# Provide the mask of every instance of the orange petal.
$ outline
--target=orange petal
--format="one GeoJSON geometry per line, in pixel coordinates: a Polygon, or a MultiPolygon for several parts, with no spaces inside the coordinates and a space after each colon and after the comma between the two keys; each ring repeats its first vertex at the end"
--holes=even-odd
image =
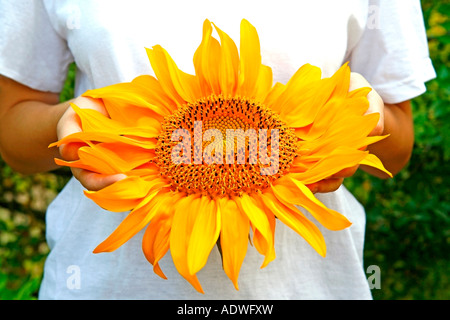
{"type": "Polygon", "coordinates": [[[146,84],[152,86],[145,88],[143,86],[135,85],[142,80],[136,79],[131,82],[118,83],[100,88],[86,91],[83,95],[88,97],[105,99],[110,100],[118,100],[134,106],[134,107],[147,108],[163,116],[170,114],[170,110],[167,106],[166,101],[170,100],[159,88],[159,83],[147,81],[146,84]],[[156,98],[156,94],[151,91],[154,90],[160,94],[160,96],[156,98]]]}
{"type": "Polygon", "coordinates": [[[251,225],[254,229],[254,241],[257,240],[255,244],[256,249],[262,254],[266,256],[261,268],[264,267],[271,261],[275,258],[274,251],[274,236],[271,224],[265,212],[254,198],[244,193],[242,196],[234,199],[236,202],[240,210],[247,215],[251,223],[251,225]]]}
{"type": "Polygon", "coordinates": [[[264,204],[279,220],[292,229],[305,239],[321,256],[325,257],[326,253],[326,246],[324,238],[320,230],[295,207],[286,203],[280,202],[274,195],[268,192],[261,195],[264,204]]]}
{"type": "Polygon", "coordinates": [[[220,241],[222,253],[223,267],[225,272],[232,282],[238,291],[238,278],[239,272],[247,252],[248,244],[249,228],[250,226],[248,217],[239,210],[235,201],[225,197],[220,199],[219,203],[220,207],[222,220],[221,227],[220,241]]]}
{"type": "Polygon", "coordinates": [[[173,113],[177,108],[177,104],[171,99],[165,93],[161,85],[158,80],[154,77],[150,75],[142,75],[133,79],[131,83],[137,87],[138,87],[145,91],[143,95],[145,100],[154,105],[167,109],[169,113],[173,113]]]}
{"type": "Polygon", "coordinates": [[[125,126],[130,127],[136,127],[134,126],[142,127],[146,126],[157,129],[161,129],[160,121],[165,117],[161,115],[148,108],[140,108],[126,102],[116,99],[108,99],[104,98],[103,102],[108,113],[111,119],[116,120],[120,122],[125,126]]]}
{"type": "Polygon", "coordinates": [[[191,275],[195,274],[203,268],[207,261],[209,254],[217,242],[221,227],[221,213],[215,201],[206,196],[202,196],[200,206],[193,225],[188,246],[187,255],[188,268],[191,275]]]}
{"type": "Polygon", "coordinates": [[[111,235],[96,247],[93,252],[96,253],[114,251],[130,239],[146,226],[156,214],[160,206],[160,196],[158,191],[155,191],[147,196],[139,205],[135,207],[111,234],[111,235]]]}
{"type": "Polygon", "coordinates": [[[148,226],[144,234],[142,242],[142,246],[144,254],[148,261],[153,265],[153,269],[156,274],[165,279],[167,278],[161,269],[158,263],[166,254],[169,248],[169,240],[173,215],[176,203],[180,197],[180,195],[168,193],[168,197],[164,197],[164,202],[160,207],[160,209],[148,226]]]}
{"type": "Polygon", "coordinates": [[[133,146],[129,146],[118,143],[102,143],[98,144],[92,144],[89,146],[82,147],[78,150],[79,160],[72,163],[66,162],[65,164],[71,167],[83,167],[78,164],[79,163],[90,168],[89,170],[97,173],[110,174],[125,173],[150,161],[154,156],[152,151],[133,146]]]}
{"type": "Polygon", "coordinates": [[[265,207],[261,200],[259,195],[254,198],[259,208],[263,210],[266,215],[269,222],[272,237],[271,241],[267,241],[261,231],[255,228],[253,232],[254,232],[253,241],[256,249],[261,253],[265,255],[265,258],[261,267],[262,268],[266,267],[268,264],[276,258],[274,243],[275,241],[275,234],[276,220],[274,214],[269,210],[265,207]]]}
{"type": "Polygon", "coordinates": [[[308,188],[302,183],[288,176],[284,176],[283,178],[276,180],[272,187],[273,192],[280,202],[290,204],[295,204],[301,206],[307,210],[326,228],[332,230],[341,230],[350,226],[351,222],[343,215],[333,210],[328,208],[320,202],[308,188]]]}
{"type": "Polygon", "coordinates": [[[117,134],[105,132],[94,132],[96,133],[88,132],[89,133],[82,132],[78,132],[67,136],[56,142],[51,144],[49,147],[58,146],[74,142],[82,142],[87,144],[91,144],[91,142],[97,142],[114,143],[118,142],[147,149],[153,149],[157,146],[156,139],[140,139],[137,137],[130,138],[132,137],[119,136],[117,134]]]}
{"type": "MultiPolygon", "coordinates": [[[[344,169],[352,167],[358,164],[367,156],[368,152],[345,147],[338,147],[328,155],[323,157],[319,157],[320,160],[314,165],[304,172],[296,173],[291,174],[292,178],[302,182],[304,184],[311,184],[327,178],[344,169]]],[[[307,161],[309,157],[304,157],[307,161]]],[[[314,159],[315,155],[310,156],[314,159]]]]}
{"type": "Polygon", "coordinates": [[[373,167],[378,169],[384,172],[390,176],[392,178],[393,176],[384,166],[379,158],[373,154],[367,154],[366,158],[363,159],[360,163],[361,165],[365,165],[373,167]]]}
{"type": "Polygon", "coordinates": [[[187,101],[192,103],[201,97],[201,91],[196,77],[180,70],[165,49],[157,45],[151,50],[147,48],[147,53],[156,75],[161,83],[162,87],[169,96],[176,99],[176,101],[182,105],[187,101]]]}
{"type": "Polygon", "coordinates": [[[199,292],[204,293],[196,275],[191,274],[188,267],[188,249],[190,237],[195,220],[196,217],[199,211],[201,199],[196,195],[190,195],[179,200],[176,205],[175,211],[173,216],[172,227],[169,239],[170,243],[170,250],[174,264],[179,273],[199,292]]]}
{"type": "Polygon", "coordinates": [[[168,183],[161,179],[156,179],[150,182],[144,180],[138,177],[132,176],[118,181],[98,191],[84,191],[85,195],[101,207],[107,210],[115,212],[121,212],[130,210],[138,206],[144,197],[152,190],[156,190],[161,188],[168,183]]]}

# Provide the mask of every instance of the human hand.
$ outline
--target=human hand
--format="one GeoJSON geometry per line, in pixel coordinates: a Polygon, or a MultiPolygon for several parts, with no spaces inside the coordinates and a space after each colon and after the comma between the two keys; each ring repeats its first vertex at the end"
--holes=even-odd
{"type": "MultiPolygon", "coordinates": [[[[369,103],[369,107],[365,114],[379,113],[380,117],[378,123],[369,135],[370,136],[375,136],[382,135],[384,130],[384,102],[378,93],[372,88],[367,80],[359,73],[351,72],[349,91],[364,87],[370,87],[372,89],[367,96],[369,103]]],[[[312,184],[306,186],[314,193],[323,193],[335,191],[341,186],[345,178],[353,176],[359,167],[359,165],[353,166],[355,167],[346,168],[327,178],[312,184]]]]}
{"type": "MultiPolygon", "coordinates": [[[[111,184],[126,177],[124,174],[109,175],[101,174],[84,169],[71,167],[73,175],[85,188],[91,191],[96,191],[102,189],[111,184]]],[[[81,125],[78,117],[73,109],[70,106],[61,117],[57,125],[57,134],[58,140],[60,140],[68,135],[82,131],[81,125]]],[[[108,115],[104,105],[100,99],[95,99],[81,96],[69,101],[82,109],[86,108],[93,109],[105,115],[108,115]]],[[[62,158],[67,161],[74,161],[79,159],[78,154],[79,148],[87,144],[82,143],[72,142],[67,144],[63,144],[59,147],[59,151],[62,158]]]]}

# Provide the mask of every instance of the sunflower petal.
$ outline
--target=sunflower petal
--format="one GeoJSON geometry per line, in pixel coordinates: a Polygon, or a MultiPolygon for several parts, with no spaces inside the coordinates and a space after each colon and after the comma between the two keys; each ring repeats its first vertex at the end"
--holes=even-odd
{"type": "Polygon", "coordinates": [[[156,112],[148,108],[139,108],[133,105],[123,101],[116,99],[103,99],[104,105],[111,119],[121,122],[124,126],[133,128],[134,127],[143,127],[147,126],[151,127],[151,130],[157,129],[161,130],[160,123],[164,117],[156,112]]]}
{"type": "Polygon", "coordinates": [[[239,87],[238,92],[242,95],[252,98],[254,97],[255,88],[260,71],[261,61],[261,54],[259,38],[256,29],[247,20],[243,19],[241,22],[240,33],[240,62],[239,87]]]}
{"type": "Polygon", "coordinates": [[[133,146],[137,146],[146,149],[154,149],[157,144],[155,139],[140,139],[137,137],[130,138],[132,137],[119,136],[115,134],[106,132],[84,133],[86,132],[77,132],[67,136],[56,142],[51,144],[49,147],[59,146],[70,143],[75,142],[80,142],[88,144],[92,142],[117,143],[116,142],[127,144],[133,146]]]}
{"type": "Polygon", "coordinates": [[[296,232],[306,240],[321,256],[325,257],[326,253],[326,246],[324,238],[319,229],[297,209],[291,205],[279,201],[274,195],[269,192],[263,193],[261,197],[265,206],[266,206],[268,210],[272,211],[278,219],[296,232]]]}
{"type": "Polygon", "coordinates": [[[384,166],[379,158],[373,154],[368,154],[360,163],[361,165],[365,165],[373,167],[378,169],[384,172],[389,176],[392,178],[393,177],[392,173],[387,170],[384,166]]]}
{"type": "MultiPolygon", "coordinates": [[[[359,164],[368,155],[368,151],[355,150],[347,147],[339,147],[328,155],[322,158],[314,165],[304,172],[296,173],[292,173],[291,177],[305,184],[311,184],[327,178],[344,169],[352,167],[359,164]]],[[[315,155],[311,156],[315,158],[315,155]]]]}
{"type": "Polygon", "coordinates": [[[96,247],[93,252],[95,253],[106,252],[110,252],[115,250],[121,246],[135,235],[149,223],[156,213],[158,206],[158,191],[156,191],[146,197],[140,205],[135,207],[119,225],[111,234],[111,235],[96,247]]]}
{"type": "Polygon", "coordinates": [[[150,75],[142,75],[133,79],[131,83],[144,91],[143,98],[147,101],[152,105],[160,107],[162,109],[166,109],[170,114],[177,109],[177,105],[164,91],[161,85],[158,80],[154,77],[150,75]]]}
{"type": "Polygon", "coordinates": [[[173,217],[171,233],[169,238],[170,244],[170,251],[176,268],[181,275],[199,292],[204,293],[196,275],[192,275],[189,270],[188,263],[188,249],[190,237],[193,225],[195,223],[195,219],[199,211],[200,203],[200,198],[194,194],[181,199],[177,202],[173,217]]]}
{"type": "Polygon", "coordinates": [[[248,246],[248,238],[250,225],[248,217],[239,210],[235,201],[224,197],[219,202],[222,217],[221,227],[220,242],[221,246],[224,271],[233,283],[236,289],[238,290],[238,275],[246,254],[248,246]]]}
{"type": "Polygon", "coordinates": [[[195,220],[191,233],[187,252],[188,266],[190,274],[196,274],[199,270],[203,268],[211,251],[215,245],[220,234],[221,222],[221,212],[217,205],[215,200],[210,200],[209,197],[202,197],[200,207],[195,220]]]}
{"type": "MultiPolygon", "coordinates": [[[[89,90],[82,94],[82,96],[94,98],[100,98],[106,100],[117,100],[132,105],[136,108],[137,107],[151,110],[160,115],[169,115],[171,110],[166,107],[172,105],[173,103],[166,104],[169,99],[164,97],[166,96],[160,89],[161,96],[157,98],[152,92],[152,88],[157,89],[159,84],[152,83],[152,87],[145,89],[141,86],[137,86],[134,82],[123,82],[96,89],[89,90]],[[164,101],[162,104],[161,100],[164,101]]],[[[140,80],[132,80],[136,82],[140,80]]],[[[147,82],[150,86],[150,82],[147,82]]]]}
{"type": "Polygon", "coordinates": [[[269,66],[261,65],[259,74],[256,85],[255,98],[256,101],[265,101],[265,100],[273,85],[273,75],[272,70],[269,66]]]}
{"type": "Polygon", "coordinates": [[[215,25],[214,26],[220,37],[221,43],[220,67],[219,70],[219,79],[221,91],[224,96],[230,95],[234,96],[237,87],[238,77],[239,61],[239,57],[238,50],[233,40],[225,33],[215,25]]]}
{"type": "Polygon", "coordinates": [[[156,179],[150,182],[144,180],[139,177],[132,176],[118,181],[98,191],[91,191],[85,190],[84,193],[88,198],[92,200],[101,207],[107,210],[115,212],[121,212],[130,210],[137,207],[145,196],[146,197],[151,190],[160,189],[168,183],[161,179],[156,179]]]}
{"type": "MultiPolygon", "coordinates": [[[[88,148],[87,146],[81,147],[78,151],[79,158],[81,163],[91,167],[93,172],[108,174],[125,173],[144,164],[149,162],[154,157],[154,153],[152,151],[133,146],[129,146],[118,143],[102,143],[98,144],[91,144],[88,148]]],[[[69,166],[75,167],[68,162],[69,166]]]]}
{"type": "Polygon", "coordinates": [[[203,34],[202,41],[194,55],[194,67],[203,91],[203,96],[208,96],[212,93],[219,94],[220,92],[219,70],[221,49],[218,41],[211,36],[213,31],[210,20],[205,19],[203,26],[203,34]]]}
{"type": "Polygon", "coordinates": [[[166,51],[161,46],[157,45],[150,49],[146,48],[149,59],[153,69],[163,89],[172,100],[176,101],[178,105],[184,105],[186,101],[195,101],[199,94],[198,95],[199,88],[195,76],[190,75],[179,70],[175,63],[166,51]]]}
{"type": "Polygon", "coordinates": [[[178,196],[168,192],[166,196],[160,201],[165,202],[160,205],[160,209],[148,226],[143,236],[142,245],[143,252],[148,261],[153,265],[153,269],[156,274],[165,279],[167,278],[161,269],[158,263],[165,255],[169,249],[169,240],[173,215],[176,203],[180,196],[178,196]]]}
{"type": "Polygon", "coordinates": [[[244,193],[240,198],[234,198],[240,210],[250,219],[251,225],[254,229],[254,234],[256,233],[259,235],[253,238],[257,240],[255,246],[261,254],[265,255],[265,259],[263,263],[262,267],[266,266],[274,257],[274,245],[273,241],[274,237],[271,225],[269,220],[266,214],[254,198],[244,193]]]}
{"type": "Polygon", "coordinates": [[[289,176],[286,176],[276,181],[276,184],[271,185],[273,192],[279,201],[283,203],[299,205],[307,210],[326,228],[332,230],[341,230],[350,226],[351,222],[343,215],[333,210],[328,208],[320,202],[308,188],[301,182],[294,179],[289,176]]]}

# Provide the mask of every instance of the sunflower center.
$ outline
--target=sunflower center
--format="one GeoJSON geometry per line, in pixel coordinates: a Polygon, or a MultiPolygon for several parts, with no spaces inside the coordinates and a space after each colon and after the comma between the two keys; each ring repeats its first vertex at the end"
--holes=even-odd
{"type": "Polygon", "coordinates": [[[162,132],[158,138],[155,162],[159,167],[162,175],[170,181],[172,190],[189,194],[197,193],[213,197],[234,196],[258,191],[269,187],[271,182],[279,178],[287,173],[295,157],[297,139],[292,130],[285,125],[274,112],[250,99],[240,97],[226,98],[221,95],[214,95],[187,104],[165,118],[162,125],[162,132]]]}

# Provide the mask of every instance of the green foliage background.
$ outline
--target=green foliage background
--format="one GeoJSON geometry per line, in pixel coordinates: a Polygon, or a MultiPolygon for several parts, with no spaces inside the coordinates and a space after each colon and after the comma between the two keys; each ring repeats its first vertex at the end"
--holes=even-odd
{"type": "MultiPolygon", "coordinates": [[[[450,155],[450,110],[449,105],[450,83],[449,59],[450,53],[450,2],[426,0],[422,2],[430,52],[438,77],[427,84],[427,93],[413,100],[415,131],[415,148],[409,166],[393,179],[380,180],[360,172],[344,183],[367,209],[367,225],[365,255],[366,268],[371,265],[379,265],[381,272],[381,288],[372,290],[374,298],[380,300],[390,299],[445,300],[450,298],[450,263],[449,259],[450,225],[449,178],[450,169],[448,162],[450,155]]],[[[0,299],[36,299],[45,260],[49,250],[45,240],[45,210],[70,177],[68,170],[25,176],[14,172],[0,159],[0,299]]],[[[73,81],[76,69],[72,66],[69,71],[67,82],[61,96],[61,102],[73,98],[73,81]]]]}

